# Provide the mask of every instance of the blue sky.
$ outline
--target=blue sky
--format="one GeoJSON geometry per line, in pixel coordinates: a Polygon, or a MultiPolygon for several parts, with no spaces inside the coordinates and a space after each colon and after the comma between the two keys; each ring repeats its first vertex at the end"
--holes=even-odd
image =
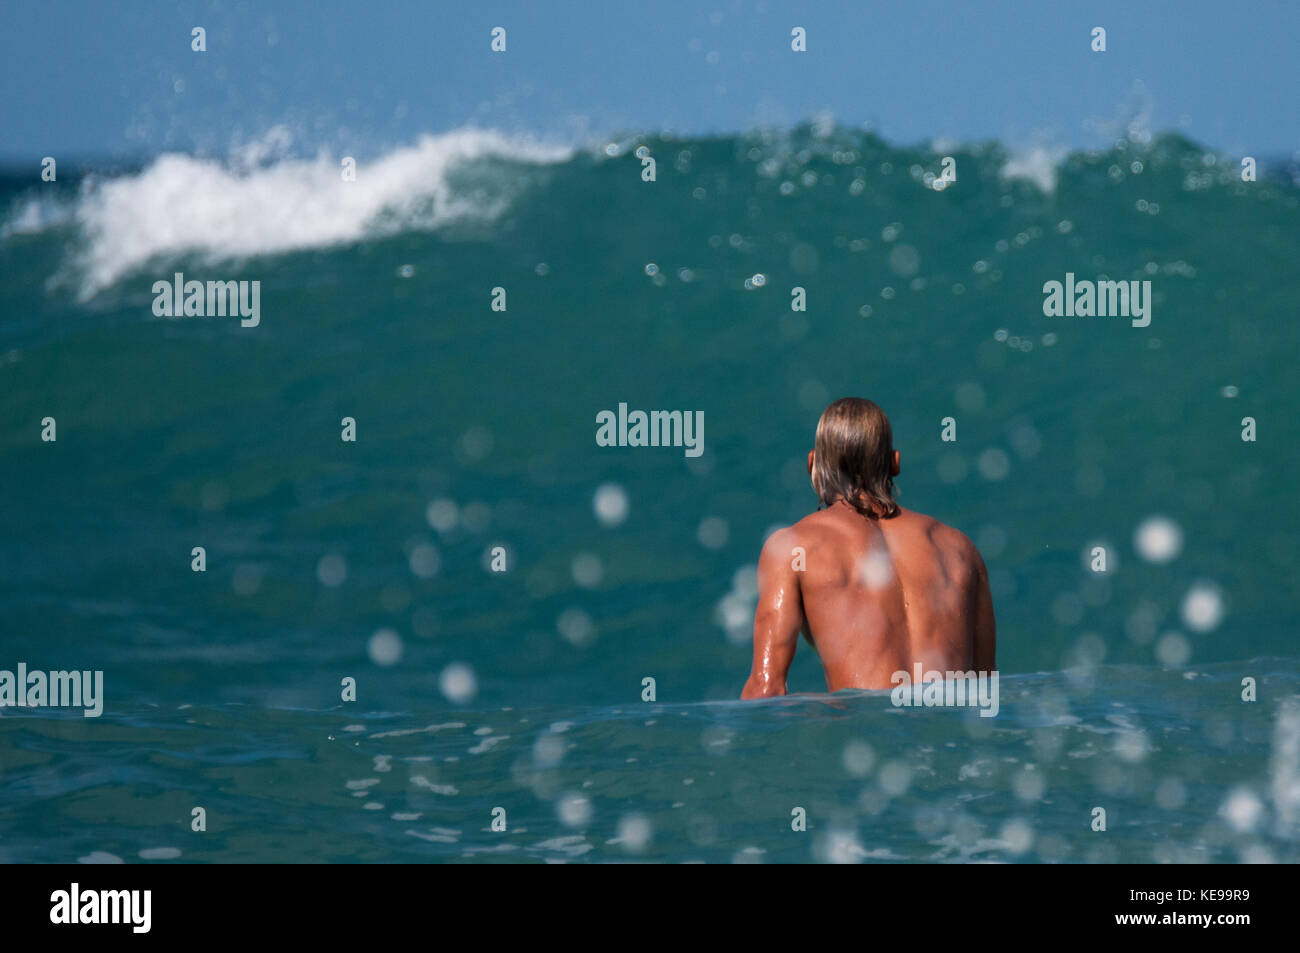
{"type": "Polygon", "coordinates": [[[892,142],[998,138],[1011,145],[1104,145],[1139,115],[1156,131],[1173,130],[1229,152],[1279,157],[1300,150],[1300,110],[1296,106],[1300,3],[1137,0],[1086,3],[1049,0],[786,3],[770,0],[467,3],[424,0],[238,2],[203,0],[179,3],[9,0],[0,16],[0,59],[3,63],[0,159],[23,162],[43,156],[128,158],[167,149],[219,154],[283,125],[302,152],[324,147],[365,157],[429,133],[472,124],[569,141],[584,133],[732,131],[830,114],[844,124],[871,123],[892,142]],[[490,52],[490,30],[506,27],[508,52],[490,52]],[[807,29],[808,53],[790,51],[793,26],[807,29]],[[1107,53],[1090,51],[1092,27],[1107,29],[1107,53]],[[190,30],[207,29],[207,53],[190,51],[190,30]]]}

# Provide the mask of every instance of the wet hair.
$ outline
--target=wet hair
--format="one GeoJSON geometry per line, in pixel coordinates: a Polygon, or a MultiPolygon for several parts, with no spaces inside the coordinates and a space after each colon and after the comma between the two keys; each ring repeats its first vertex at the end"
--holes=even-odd
{"type": "Polygon", "coordinates": [[[900,509],[894,499],[894,485],[891,473],[893,448],[891,426],[883,410],[872,401],[859,398],[842,398],[831,403],[822,414],[816,429],[812,483],[822,505],[829,506],[842,499],[864,517],[876,519],[892,516],[900,509]]]}

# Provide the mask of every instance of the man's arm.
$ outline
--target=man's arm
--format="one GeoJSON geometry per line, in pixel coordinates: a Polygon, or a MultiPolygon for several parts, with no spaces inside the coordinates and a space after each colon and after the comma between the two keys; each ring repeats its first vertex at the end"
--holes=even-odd
{"type": "Polygon", "coordinates": [[[974,556],[977,592],[976,597],[975,636],[974,657],[976,670],[982,672],[991,672],[995,670],[996,628],[989,581],[987,569],[981,556],[975,551],[974,556]]]}
{"type": "Polygon", "coordinates": [[[759,560],[758,573],[759,599],[755,615],[753,634],[754,657],[751,673],[742,692],[742,699],[762,698],[786,694],[786,677],[796,649],[804,618],[798,575],[793,568],[791,551],[795,544],[793,531],[786,529],[773,534],[764,546],[759,560]]]}

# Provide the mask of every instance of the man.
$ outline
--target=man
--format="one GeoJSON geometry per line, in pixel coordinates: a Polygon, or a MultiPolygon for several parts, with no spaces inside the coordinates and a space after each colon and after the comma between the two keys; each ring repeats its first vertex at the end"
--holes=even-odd
{"type": "Polygon", "coordinates": [[[911,672],[918,661],[925,671],[994,671],[995,624],[986,566],[967,536],[927,516],[901,508],[893,499],[893,478],[900,473],[900,454],[893,449],[890,423],[880,407],[865,399],[845,398],[833,402],[821,416],[807,464],[812,486],[823,506],[791,527],[774,532],[763,546],[758,569],[759,598],[753,632],[754,663],[742,699],[785,695],[787,674],[802,630],[823,663],[828,692],[846,688],[889,689],[895,671],[911,672]]]}

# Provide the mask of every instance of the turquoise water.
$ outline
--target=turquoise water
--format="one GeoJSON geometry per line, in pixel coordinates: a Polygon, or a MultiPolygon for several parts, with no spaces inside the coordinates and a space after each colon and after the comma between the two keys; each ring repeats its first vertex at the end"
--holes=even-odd
{"type": "MultiPolygon", "coordinates": [[[[734,701],[600,706],[566,703],[454,712],[439,704],[411,705],[419,712],[313,711],[246,705],[145,709],[89,719],[5,718],[6,860],[138,859],[142,850],[189,861],[632,860],[734,862],[824,861],[1295,862],[1300,706],[1278,723],[1276,702],[1240,703],[1237,665],[1186,674],[1110,665],[1087,676],[1017,675],[1001,684],[1002,710],[995,719],[935,709],[922,714],[890,705],[887,694],[851,693],[749,704],[734,701]],[[208,831],[190,832],[193,807],[207,809],[208,831]],[[1106,831],[1092,831],[1093,809],[1106,810],[1106,831]],[[807,830],[791,830],[796,807],[806,812],[807,830]],[[495,808],[504,809],[505,831],[491,829],[495,808]]],[[[1260,660],[1250,665],[1268,698],[1294,694],[1300,685],[1300,666],[1293,660],[1260,660]]]]}
{"type": "MultiPolygon", "coordinates": [[[[784,133],[554,149],[481,132],[433,138],[359,164],[357,182],[341,183],[336,161],[280,157],[238,168],[172,155],[139,166],[3,178],[0,235],[0,668],[104,670],[105,715],[5,709],[0,728],[0,860],[254,860],[518,859],[801,860],[1296,860],[1297,854],[1296,518],[1297,191],[1289,168],[1264,166],[1258,183],[1241,183],[1236,160],[1173,137],[1121,143],[1104,153],[1014,155],[997,145],[909,149],[849,130],[804,126],[784,133]],[[802,463],[821,407],[846,393],[874,398],[890,414],[903,460],[902,501],[968,532],[989,564],[999,625],[1000,714],[898,710],[877,694],[733,704],[747,673],[754,563],[766,531],[813,508],[802,463]],[[1151,280],[1152,320],[1044,317],[1042,284],[1065,277],[1151,280]],[[706,449],[597,447],[595,415],[619,406],[704,412],[706,449]],[[154,318],[152,283],[186,278],[261,281],[260,325],[226,317],[154,318]],[[956,158],[957,183],[935,189],[943,155],[956,158]],[[657,182],[642,182],[639,145],[657,159],[657,182]],[[208,832],[190,831],[191,807],[207,808],[208,832]],[[1093,546],[1107,549],[1106,573],[1089,570],[1093,546]],[[790,310],[793,286],[807,290],[808,312],[790,310]],[[206,547],[207,572],[190,571],[194,546],[206,547]],[[1107,831],[1091,831],[1093,807],[1107,808],[1107,831]],[[340,440],[341,418],[356,419],[357,441],[340,440]],[[793,808],[807,809],[808,831],[791,831],[793,808]],[[490,831],[493,807],[505,808],[507,831],[490,831]],[[44,417],[57,420],[57,441],[40,440],[44,417]],[[356,679],[357,701],[341,701],[342,679],[356,679]],[[1241,701],[1245,677],[1257,680],[1257,702],[1241,701]],[[939,439],[951,415],[958,441],[939,439]]],[[[791,691],[821,692],[820,666],[804,645],[790,677],[791,691]]]]}

